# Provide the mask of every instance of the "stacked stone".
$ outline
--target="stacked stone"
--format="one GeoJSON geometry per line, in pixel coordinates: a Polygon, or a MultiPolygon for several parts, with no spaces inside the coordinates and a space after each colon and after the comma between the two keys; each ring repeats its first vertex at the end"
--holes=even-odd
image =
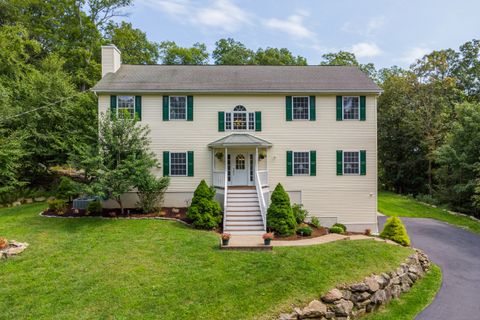
{"type": "Polygon", "coordinates": [[[293,313],[287,314],[281,314],[278,319],[282,320],[315,319],[323,320],[327,319],[340,320],[357,319],[366,314],[376,310],[378,307],[387,303],[391,300],[398,298],[404,292],[409,291],[413,284],[419,279],[423,277],[430,267],[430,259],[421,251],[416,249],[416,252],[407,258],[405,263],[403,263],[396,269],[390,272],[372,276],[365,278],[362,282],[349,285],[345,285],[332,289],[318,300],[314,300],[303,308],[295,308],[293,313]]]}

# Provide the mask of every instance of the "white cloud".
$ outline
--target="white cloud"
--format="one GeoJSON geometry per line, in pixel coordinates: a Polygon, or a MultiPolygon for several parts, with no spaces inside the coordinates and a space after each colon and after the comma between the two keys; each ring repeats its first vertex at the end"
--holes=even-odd
{"type": "Polygon", "coordinates": [[[385,22],[385,16],[379,16],[377,17],[373,17],[368,20],[366,24],[365,23],[361,23],[347,22],[343,25],[341,30],[348,33],[357,34],[362,36],[371,37],[379,30],[384,26],[385,22]]]}
{"type": "Polygon", "coordinates": [[[382,52],[378,46],[375,43],[371,42],[363,42],[355,44],[351,47],[351,51],[355,54],[355,56],[359,58],[366,57],[372,57],[380,55],[382,52]]]}
{"type": "Polygon", "coordinates": [[[418,59],[431,52],[432,50],[428,48],[424,47],[416,47],[412,48],[408,51],[399,59],[398,60],[409,64],[413,63],[418,59]]]}
{"type": "Polygon", "coordinates": [[[190,0],[142,0],[146,5],[155,10],[167,13],[180,22],[187,23],[201,27],[210,28],[216,28],[225,31],[231,32],[237,30],[243,25],[249,23],[249,18],[250,14],[236,5],[232,0],[212,0],[209,5],[200,4],[190,0]]]}
{"type": "Polygon", "coordinates": [[[303,21],[307,14],[305,11],[300,11],[290,16],[286,20],[282,20],[274,18],[268,19],[263,21],[263,23],[266,27],[284,32],[288,34],[293,37],[304,38],[310,38],[316,35],[313,32],[305,26],[304,27],[303,21]]]}

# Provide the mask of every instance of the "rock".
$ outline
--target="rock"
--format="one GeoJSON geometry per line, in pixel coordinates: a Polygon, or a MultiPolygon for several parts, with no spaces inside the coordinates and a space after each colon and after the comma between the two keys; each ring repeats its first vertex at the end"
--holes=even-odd
{"type": "Polygon", "coordinates": [[[383,289],[388,285],[389,281],[383,275],[377,275],[375,276],[375,280],[378,284],[380,289],[383,289]]]}
{"type": "Polygon", "coordinates": [[[370,288],[364,283],[357,283],[352,285],[351,284],[350,289],[353,291],[359,292],[366,291],[370,288]]]}
{"type": "Polygon", "coordinates": [[[382,273],[381,276],[386,280],[388,281],[392,278],[386,273],[382,273]]]}
{"type": "Polygon", "coordinates": [[[365,300],[361,302],[359,302],[356,304],[357,308],[363,308],[370,304],[372,301],[370,299],[366,299],[368,300],[365,300]]]}
{"type": "Polygon", "coordinates": [[[302,319],[319,318],[323,316],[327,311],[327,306],[318,300],[312,300],[307,307],[303,309],[300,315],[301,320],[302,319]]]}
{"type": "Polygon", "coordinates": [[[277,319],[280,320],[297,320],[298,318],[298,314],[295,312],[289,314],[285,313],[280,314],[279,318],[277,319]]]}
{"type": "Polygon", "coordinates": [[[391,280],[391,284],[396,285],[400,284],[400,277],[393,277],[391,280]]]}
{"type": "Polygon", "coordinates": [[[373,295],[372,300],[371,298],[373,304],[379,305],[384,304],[387,300],[386,294],[384,290],[379,290],[373,295]]]}
{"type": "Polygon", "coordinates": [[[406,272],[405,274],[403,274],[400,278],[402,284],[408,284],[406,285],[411,286],[413,283],[411,279],[410,278],[406,272]]]}
{"type": "Polygon", "coordinates": [[[376,304],[372,303],[368,305],[367,305],[365,310],[366,310],[367,313],[369,313],[373,311],[375,307],[375,305],[376,304]]]}
{"type": "Polygon", "coordinates": [[[418,276],[414,273],[409,272],[408,275],[412,282],[416,282],[416,281],[418,278],[418,276]]]}
{"type": "Polygon", "coordinates": [[[12,203],[12,205],[13,207],[18,206],[22,205],[21,204],[21,202],[20,201],[16,201],[12,203]]]}
{"type": "Polygon", "coordinates": [[[350,293],[352,292],[348,290],[344,290],[342,291],[343,299],[347,300],[351,300],[352,293],[350,293]]]}
{"type": "MultiPolygon", "coordinates": [[[[335,288],[325,294],[322,298],[323,301],[327,303],[331,303],[335,301],[340,300],[343,296],[342,292],[339,290],[335,288]]],[[[345,291],[348,292],[350,291],[345,291]]]]}
{"type": "Polygon", "coordinates": [[[46,198],[42,196],[40,197],[35,197],[34,200],[36,202],[42,202],[46,200],[46,198]]]}
{"type": "Polygon", "coordinates": [[[376,280],[375,277],[369,277],[365,279],[364,282],[368,287],[368,290],[373,293],[374,292],[376,292],[380,288],[379,284],[376,280]]]}
{"type": "Polygon", "coordinates": [[[410,285],[406,283],[402,283],[401,287],[401,291],[404,292],[406,292],[410,290],[410,285]]]}
{"type": "Polygon", "coordinates": [[[335,313],[331,311],[327,311],[325,314],[325,318],[327,319],[331,319],[334,318],[335,314],[335,313]]]}
{"type": "Polygon", "coordinates": [[[55,200],[55,197],[51,196],[47,198],[48,201],[55,200]]]}
{"type": "Polygon", "coordinates": [[[350,300],[354,302],[360,302],[365,300],[369,298],[370,298],[371,294],[368,292],[364,292],[360,293],[352,294],[351,298],[350,300]]]}
{"type": "Polygon", "coordinates": [[[352,311],[352,317],[353,319],[357,319],[365,315],[366,314],[366,310],[365,308],[362,308],[352,311]]]}
{"type": "Polygon", "coordinates": [[[349,315],[353,308],[353,304],[351,301],[342,299],[338,301],[337,301],[333,307],[333,309],[335,313],[336,316],[349,316],[349,315]]]}
{"type": "Polygon", "coordinates": [[[26,203],[28,204],[33,203],[33,199],[31,198],[27,198],[26,200],[25,198],[25,203],[26,203]]]}
{"type": "Polygon", "coordinates": [[[409,272],[412,273],[417,274],[417,276],[420,272],[420,271],[415,265],[411,265],[409,268],[409,272]]]}
{"type": "Polygon", "coordinates": [[[393,298],[398,298],[400,296],[401,292],[401,287],[398,285],[393,285],[391,289],[391,294],[393,298]]]}
{"type": "Polygon", "coordinates": [[[177,208],[173,208],[171,209],[172,213],[176,214],[180,212],[181,211],[177,208]]]}

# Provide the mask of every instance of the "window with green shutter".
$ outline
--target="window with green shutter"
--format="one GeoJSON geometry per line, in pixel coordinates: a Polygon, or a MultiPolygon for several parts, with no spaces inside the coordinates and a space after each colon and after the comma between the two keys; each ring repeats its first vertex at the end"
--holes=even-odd
{"type": "Polygon", "coordinates": [[[163,154],[163,176],[169,176],[170,174],[170,154],[168,151],[164,151],[163,154]]]}
{"type": "Polygon", "coordinates": [[[310,110],[309,115],[309,120],[311,121],[315,121],[316,119],[316,103],[315,96],[310,96],[309,103],[310,101],[310,107],[309,105],[310,110]]]}
{"type": "Polygon", "coordinates": [[[343,119],[343,97],[341,96],[337,96],[336,99],[336,120],[338,121],[342,121],[343,119]]]}
{"type": "Polygon", "coordinates": [[[110,98],[110,112],[112,117],[115,116],[116,116],[117,100],[117,96],[115,95],[111,95],[110,98]]]}
{"type": "Polygon", "coordinates": [[[163,96],[163,106],[162,111],[163,117],[163,121],[169,121],[169,96],[163,96]]]}
{"type": "Polygon", "coordinates": [[[316,176],[316,151],[312,150],[314,151],[310,151],[310,176],[316,176]]]}
{"type": "Polygon", "coordinates": [[[366,175],[366,150],[361,150],[360,153],[360,174],[362,175],[366,175]]]}
{"type": "Polygon", "coordinates": [[[255,114],[255,131],[262,131],[262,120],[261,113],[260,111],[256,111],[255,114]]]}
{"type": "Polygon", "coordinates": [[[187,121],[193,121],[193,117],[194,113],[193,108],[193,96],[187,96],[187,121]]]}
{"type": "Polygon", "coordinates": [[[343,151],[341,150],[337,150],[336,153],[336,171],[337,175],[343,175],[343,151]]]}
{"type": "Polygon", "coordinates": [[[286,96],[286,121],[292,121],[292,96],[286,96]]]}
{"type": "Polygon", "coordinates": [[[292,166],[293,168],[292,162],[293,158],[292,151],[287,151],[286,154],[286,160],[287,158],[286,165],[286,175],[288,176],[292,176],[292,171],[293,173],[292,166]]]}
{"type": "Polygon", "coordinates": [[[142,117],[142,97],[140,96],[135,96],[135,115],[138,120],[141,121],[142,117]]]}
{"type": "Polygon", "coordinates": [[[194,152],[192,151],[188,151],[187,154],[187,163],[188,161],[187,175],[190,177],[194,176],[194,152]]]}
{"type": "Polygon", "coordinates": [[[366,96],[360,96],[360,119],[361,121],[365,121],[366,119],[366,96]]]}
{"type": "Polygon", "coordinates": [[[218,131],[220,132],[224,132],[225,130],[225,112],[220,111],[219,113],[218,111],[218,131]]]}

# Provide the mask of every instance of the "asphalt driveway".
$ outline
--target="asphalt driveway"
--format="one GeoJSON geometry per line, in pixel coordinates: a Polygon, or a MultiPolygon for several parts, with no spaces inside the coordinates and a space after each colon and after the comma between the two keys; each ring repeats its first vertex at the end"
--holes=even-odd
{"type": "MultiPolygon", "coordinates": [[[[421,249],[430,257],[432,261],[441,267],[443,275],[443,282],[436,298],[431,305],[415,318],[421,320],[427,319],[432,320],[480,320],[480,235],[475,234],[436,220],[415,218],[401,218],[406,226],[414,247],[421,249]]],[[[387,217],[379,216],[380,231],[387,217]]]]}

